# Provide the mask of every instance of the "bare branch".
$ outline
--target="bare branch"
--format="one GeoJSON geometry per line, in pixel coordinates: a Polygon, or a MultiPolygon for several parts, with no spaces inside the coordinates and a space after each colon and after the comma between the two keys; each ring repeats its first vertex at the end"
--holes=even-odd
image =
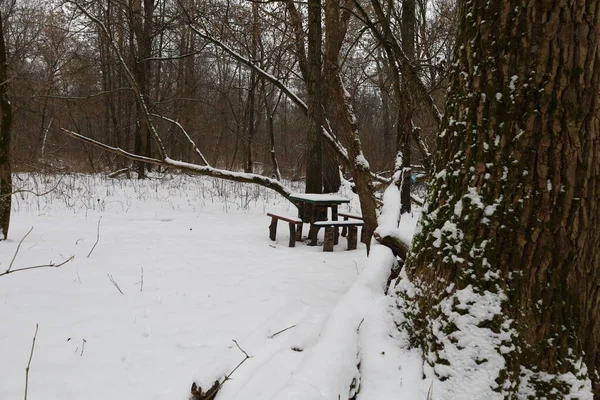
{"type": "Polygon", "coordinates": [[[37,95],[32,97],[55,99],[64,100],[86,100],[91,99],[102,96],[115,93],[122,91],[131,91],[132,89],[128,87],[118,88],[112,90],[104,91],[99,92],[90,94],[86,96],[68,96],[50,95],[52,94],[46,95],[37,95]]]}
{"type": "Polygon", "coordinates": [[[26,367],[26,378],[25,385],[24,400],[27,400],[28,390],[29,371],[34,351],[36,338],[37,338],[38,328],[39,327],[37,323],[36,322],[36,326],[34,336],[32,341],[32,345],[29,358],[28,363],[26,367]]]}
{"type": "Polygon", "coordinates": [[[83,356],[85,344],[86,343],[86,339],[84,337],[82,340],[82,346],[80,356],[83,356]]]}
{"type": "Polygon", "coordinates": [[[108,277],[111,282],[117,289],[121,294],[124,294],[122,290],[121,290],[119,286],[113,278],[112,275],[108,274],[107,275],[108,277]]]}
{"type": "Polygon", "coordinates": [[[248,353],[241,348],[238,343],[234,338],[233,341],[241,352],[245,355],[245,358],[229,373],[222,378],[222,381],[217,380],[211,388],[209,388],[206,392],[194,382],[192,384],[191,391],[194,399],[214,399],[217,393],[224,384],[226,382],[231,379],[232,374],[246,361],[250,358],[253,358],[248,353]]]}
{"type": "Polygon", "coordinates": [[[280,334],[286,331],[295,327],[297,325],[295,324],[294,324],[277,332],[267,337],[271,339],[280,334]]]}
{"type": "Polygon", "coordinates": [[[26,237],[32,232],[33,228],[33,225],[30,229],[23,237],[20,241],[18,245],[11,261],[8,268],[5,272],[4,274],[0,275],[1,276],[5,274],[7,274],[11,272],[11,269],[15,260],[17,256],[21,246],[26,237]]]}
{"type": "Polygon", "coordinates": [[[28,193],[32,194],[37,197],[45,196],[46,195],[52,192],[59,186],[62,181],[64,177],[65,176],[61,176],[61,177],[57,183],[50,189],[44,192],[39,193],[29,189],[19,189],[14,191],[9,194],[7,194],[0,196],[0,198],[7,196],[10,196],[15,194],[24,193],[28,193]]]}
{"type": "Polygon", "coordinates": [[[185,129],[179,122],[167,117],[157,114],[150,114],[155,117],[169,122],[177,126],[187,139],[192,146],[199,157],[206,167],[210,165],[205,157],[185,129]]]}
{"type": "Polygon", "coordinates": [[[0,273],[0,277],[12,273],[28,270],[42,268],[58,268],[66,264],[71,261],[76,257],[73,255],[66,260],[58,264],[50,262],[49,264],[39,265],[20,268],[0,273]]]}
{"type": "Polygon", "coordinates": [[[100,224],[102,217],[102,216],[99,217],[97,228],[97,237],[95,242],[93,246],[87,256],[87,258],[89,258],[99,241],[100,231],[100,224]]]}

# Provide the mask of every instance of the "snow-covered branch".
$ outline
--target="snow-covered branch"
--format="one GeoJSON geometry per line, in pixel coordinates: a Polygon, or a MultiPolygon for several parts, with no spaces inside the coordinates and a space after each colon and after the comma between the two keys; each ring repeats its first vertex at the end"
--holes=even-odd
{"type": "Polygon", "coordinates": [[[292,191],[277,180],[256,174],[237,172],[210,167],[171,159],[168,157],[161,159],[147,157],[126,151],[120,148],[113,147],[80,134],[63,128],[60,130],[67,135],[112,153],[120,155],[133,161],[136,161],[173,168],[199,175],[210,176],[232,181],[257,184],[273,190],[280,194],[287,199],[292,191]]]}
{"type": "Polygon", "coordinates": [[[196,153],[204,164],[206,166],[211,166],[207,160],[196,144],[185,129],[179,122],[167,117],[163,116],[159,114],[150,114],[155,117],[169,122],[177,126],[183,134],[194,149],[196,153]]]}

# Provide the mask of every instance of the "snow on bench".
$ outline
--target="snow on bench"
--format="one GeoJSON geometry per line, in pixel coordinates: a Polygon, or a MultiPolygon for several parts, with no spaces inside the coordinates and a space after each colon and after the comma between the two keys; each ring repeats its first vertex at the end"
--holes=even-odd
{"type": "MultiPolygon", "coordinates": [[[[363,221],[363,217],[362,216],[344,213],[338,213],[338,217],[343,217],[346,222],[350,219],[354,219],[358,220],[363,221]]],[[[366,241],[365,235],[365,231],[361,229],[361,243],[365,243],[366,241]]],[[[341,235],[345,237],[347,234],[347,227],[342,227],[342,230],[341,235]]]]}
{"type": "Polygon", "coordinates": [[[288,223],[290,232],[289,247],[295,247],[296,240],[301,240],[303,221],[300,219],[295,217],[279,215],[272,213],[267,213],[267,215],[271,217],[271,223],[269,227],[269,236],[272,241],[276,241],[277,225],[279,219],[288,223]]]}
{"type": "Polygon", "coordinates": [[[347,243],[348,245],[347,250],[353,250],[357,248],[357,236],[358,226],[362,227],[364,225],[363,221],[333,220],[329,220],[325,221],[317,221],[312,224],[317,228],[324,227],[325,229],[323,251],[332,252],[335,244],[337,244],[337,228],[340,227],[347,228],[347,243]]]}

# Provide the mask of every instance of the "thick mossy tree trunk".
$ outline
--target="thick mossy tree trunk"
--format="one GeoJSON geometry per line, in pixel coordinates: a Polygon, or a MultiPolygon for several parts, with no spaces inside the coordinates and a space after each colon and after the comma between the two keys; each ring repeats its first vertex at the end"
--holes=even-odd
{"type": "Polygon", "coordinates": [[[406,310],[404,323],[412,333],[413,342],[424,349],[425,375],[434,379],[432,392],[435,399],[477,399],[522,398],[527,399],[600,398],[600,108],[598,98],[600,87],[599,27],[600,2],[593,0],[461,0],[458,34],[445,117],[437,145],[434,174],[427,196],[427,203],[398,292],[399,305],[406,310]]]}
{"type": "Polygon", "coordinates": [[[2,21],[2,16],[0,13],[0,240],[7,238],[9,229],[11,208],[11,195],[12,191],[11,164],[10,152],[11,140],[12,108],[7,95],[7,85],[8,79],[6,53],[2,21]]]}

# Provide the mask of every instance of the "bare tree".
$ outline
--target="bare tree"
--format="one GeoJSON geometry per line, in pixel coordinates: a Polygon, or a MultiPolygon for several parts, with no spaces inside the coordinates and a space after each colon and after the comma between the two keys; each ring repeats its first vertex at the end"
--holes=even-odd
{"type": "Polygon", "coordinates": [[[12,108],[8,96],[7,91],[9,80],[7,69],[7,65],[6,50],[4,36],[3,17],[0,11],[0,233],[5,240],[8,236],[11,211],[12,184],[11,151],[12,108]]]}

